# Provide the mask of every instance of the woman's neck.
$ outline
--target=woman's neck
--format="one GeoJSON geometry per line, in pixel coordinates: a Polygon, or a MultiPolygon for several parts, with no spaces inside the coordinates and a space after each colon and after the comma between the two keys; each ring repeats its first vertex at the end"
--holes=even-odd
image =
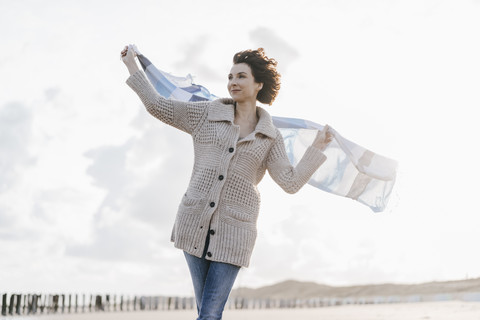
{"type": "Polygon", "coordinates": [[[257,121],[256,104],[255,102],[249,102],[242,102],[240,103],[236,102],[235,105],[235,119],[243,121],[252,122],[250,123],[255,122],[257,121]]]}

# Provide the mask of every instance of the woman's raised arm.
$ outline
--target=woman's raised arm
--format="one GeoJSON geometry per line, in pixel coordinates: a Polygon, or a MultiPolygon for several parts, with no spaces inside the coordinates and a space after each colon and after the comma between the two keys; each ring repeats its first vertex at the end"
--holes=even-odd
{"type": "Polygon", "coordinates": [[[136,93],[139,97],[149,113],[163,122],[188,133],[192,134],[200,121],[205,116],[209,102],[202,101],[198,102],[189,102],[167,99],[160,95],[153,86],[143,71],[138,66],[135,59],[136,52],[131,45],[126,47],[121,52],[121,58],[129,70],[130,75],[126,82],[136,93]]]}

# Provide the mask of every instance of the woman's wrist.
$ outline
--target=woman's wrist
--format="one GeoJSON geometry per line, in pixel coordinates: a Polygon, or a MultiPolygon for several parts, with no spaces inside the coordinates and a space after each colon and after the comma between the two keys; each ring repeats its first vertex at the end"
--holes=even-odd
{"type": "Polygon", "coordinates": [[[139,71],[139,69],[137,64],[134,60],[133,63],[128,63],[127,66],[128,70],[130,74],[131,75],[132,75],[138,71],[139,71]]]}
{"type": "Polygon", "coordinates": [[[318,149],[323,152],[326,149],[327,145],[326,143],[314,143],[313,146],[314,147],[318,149]]]}

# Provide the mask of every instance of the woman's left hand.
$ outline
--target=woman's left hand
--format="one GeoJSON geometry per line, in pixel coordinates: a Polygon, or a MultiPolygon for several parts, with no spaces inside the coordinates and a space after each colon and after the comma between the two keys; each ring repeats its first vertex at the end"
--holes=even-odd
{"type": "Polygon", "coordinates": [[[324,151],[333,138],[333,134],[328,130],[330,129],[328,125],[325,125],[322,131],[317,131],[317,134],[315,139],[312,144],[312,146],[316,147],[322,151],[324,151]]]}

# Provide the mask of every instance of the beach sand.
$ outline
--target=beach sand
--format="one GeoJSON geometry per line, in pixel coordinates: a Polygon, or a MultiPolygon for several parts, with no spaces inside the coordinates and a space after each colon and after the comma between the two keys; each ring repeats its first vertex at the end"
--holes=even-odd
{"type": "MultiPolygon", "coordinates": [[[[480,320],[480,302],[444,301],[446,302],[428,302],[370,305],[352,305],[305,309],[235,310],[225,309],[223,316],[223,320],[258,320],[262,319],[291,320],[319,320],[323,319],[334,320],[445,320],[480,320]]],[[[183,310],[181,311],[157,311],[123,312],[45,315],[25,317],[8,317],[3,319],[58,320],[111,320],[115,319],[122,320],[151,320],[155,319],[170,320],[196,320],[196,310],[183,310]]]]}

